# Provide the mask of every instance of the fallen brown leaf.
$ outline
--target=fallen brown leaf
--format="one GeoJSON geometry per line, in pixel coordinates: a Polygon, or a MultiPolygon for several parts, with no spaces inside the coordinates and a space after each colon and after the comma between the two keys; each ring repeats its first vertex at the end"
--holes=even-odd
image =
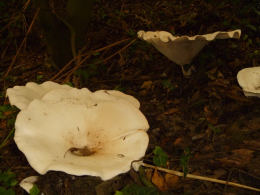
{"type": "Polygon", "coordinates": [[[163,114],[168,115],[178,112],[180,110],[177,108],[170,108],[170,109],[163,113],[163,114]]]}
{"type": "Polygon", "coordinates": [[[176,189],[178,187],[180,178],[179,177],[179,176],[174,175],[167,173],[166,173],[164,178],[165,180],[165,182],[167,186],[168,190],[171,189],[176,189]]]}
{"type": "Polygon", "coordinates": [[[209,106],[204,106],[204,113],[206,118],[209,123],[213,124],[213,125],[218,123],[218,117],[214,116],[214,113],[210,110],[209,106]]]}
{"type": "Polygon", "coordinates": [[[184,140],[180,137],[176,139],[173,144],[175,145],[173,146],[180,145],[183,141],[184,140]]]}
{"type": "Polygon", "coordinates": [[[151,88],[153,84],[153,82],[151,81],[144,81],[142,85],[141,86],[142,89],[151,89],[151,88]]]}
{"type": "Polygon", "coordinates": [[[153,175],[153,169],[148,169],[148,167],[145,171],[146,176],[148,180],[151,180],[153,175]]]}
{"type": "Polygon", "coordinates": [[[152,182],[156,187],[162,191],[167,191],[167,184],[165,182],[164,178],[157,170],[156,168],[154,171],[154,173],[152,177],[152,182]]]}
{"type": "Polygon", "coordinates": [[[218,159],[218,161],[222,163],[227,166],[232,166],[243,167],[250,162],[253,156],[254,151],[247,149],[235,149],[237,150],[233,150],[231,155],[230,156],[218,159]]]}
{"type": "Polygon", "coordinates": [[[253,155],[254,151],[247,149],[237,149],[232,151],[234,157],[236,157],[240,158],[244,160],[250,161],[253,155]]]}

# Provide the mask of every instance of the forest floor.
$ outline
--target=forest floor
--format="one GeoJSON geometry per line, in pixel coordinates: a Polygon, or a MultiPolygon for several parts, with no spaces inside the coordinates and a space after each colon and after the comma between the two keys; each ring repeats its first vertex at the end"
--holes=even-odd
{"type": "MultiPolygon", "coordinates": [[[[46,51],[42,36],[36,22],[32,27],[31,32],[25,35],[36,11],[31,5],[23,13],[20,6],[14,7],[11,0],[8,6],[0,4],[0,8],[6,6],[6,15],[14,21],[11,25],[9,21],[1,20],[0,38],[1,110],[0,137],[0,171],[5,171],[9,170],[15,174],[15,180],[19,182],[26,177],[39,174],[31,168],[22,152],[19,151],[13,139],[14,123],[17,111],[5,110],[8,100],[5,96],[6,89],[18,85],[24,85],[30,81],[40,83],[50,80],[60,83],[69,82],[75,87],[80,88],[86,87],[92,91],[103,89],[115,89],[120,90],[137,98],[141,104],[141,110],[149,122],[150,128],[148,132],[150,139],[147,154],[151,154],[156,146],[160,146],[168,155],[167,168],[179,171],[187,169],[188,173],[234,182],[254,187],[260,189],[260,102],[258,98],[250,97],[245,97],[242,90],[239,86],[236,77],[239,70],[247,67],[260,66],[260,3],[256,1],[243,1],[237,0],[229,1],[183,0],[179,1],[171,0],[156,0],[146,1],[128,0],[112,1],[99,0],[95,4],[85,45],[87,51],[97,50],[122,40],[129,39],[112,47],[107,48],[93,56],[69,76],[69,72],[74,66],[73,64],[58,77],[52,78],[60,71],[49,65],[46,59],[46,51]],[[142,30],[161,30],[168,31],[176,35],[192,35],[240,29],[242,33],[240,39],[217,40],[210,43],[204,48],[192,62],[195,70],[189,78],[185,78],[182,74],[180,66],[176,65],[161,54],[151,45],[137,38],[137,31],[142,30]],[[26,42],[19,51],[19,46],[26,35],[26,42]],[[16,14],[24,16],[15,19],[16,14]],[[10,72],[6,75],[8,68],[10,72]]],[[[39,189],[47,195],[113,194],[117,191],[122,191],[127,185],[136,184],[132,189],[131,194],[149,194],[139,176],[134,170],[107,181],[101,181],[98,177],[84,176],[79,177],[60,172],[51,171],[44,175],[40,175],[39,180],[36,184],[39,189]]],[[[158,191],[152,194],[204,194],[251,195],[260,193],[226,185],[179,177],[172,177],[162,172],[155,172],[151,169],[144,167],[146,180],[150,181],[158,191]]],[[[25,194],[25,190],[14,184],[12,188],[18,194],[25,194]]],[[[144,161],[153,164],[151,155],[147,155],[144,161]]]]}

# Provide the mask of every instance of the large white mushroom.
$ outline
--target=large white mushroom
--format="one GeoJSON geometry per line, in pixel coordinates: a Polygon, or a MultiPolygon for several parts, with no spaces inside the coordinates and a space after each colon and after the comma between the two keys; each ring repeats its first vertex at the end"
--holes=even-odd
{"type": "MultiPolygon", "coordinates": [[[[19,88],[19,94],[23,94],[25,99],[31,100],[20,112],[17,117],[15,124],[15,134],[14,139],[18,147],[25,155],[29,163],[38,173],[43,174],[50,170],[61,171],[74,175],[85,175],[98,176],[105,180],[109,179],[121,173],[124,173],[130,170],[131,162],[144,156],[148,145],[149,139],[146,132],[149,127],[148,123],[145,117],[139,109],[140,104],[137,99],[124,93],[112,90],[103,90],[92,92],[85,88],[81,89],[62,87],[59,86],[55,89],[49,90],[45,94],[35,95],[31,98],[30,94],[26,94],[28,85],[19,88]]],[[[18,87],[14,87],[13,89],[9,89],[8,98],[15,100],[11,103],[15,105],[20,102],[18,97],[13,97],[18,93],[10,93],[18,87]]]]}
{"type": "Polygon", "coordinates": [[[190,76],[190,71],[186,72],[183,67],[183,65],[190,64],[194,58],[207,43],[216,39],[225,39],[232,38],[239,39],[241,34],[241,30],[237,30],[225,32],[219,31],[210,34],[191,36],[192,37],[186,36],[174,36],[170,33],[165,31],[148,31],[146,32],[142,30],[137,33],[139,38],[152,44],[155,48],[169,59],[177,64],[181,66],[183,74],[186,76],[190,76]]]}
{"type": "Polygon", "coordinates": [[[239,84],[243,90],[245,96],[255,96],[260,98],[260,67],[252,67],[250,68],[246,68],[239,71],[237,75],[237,79],[239,84]]]}

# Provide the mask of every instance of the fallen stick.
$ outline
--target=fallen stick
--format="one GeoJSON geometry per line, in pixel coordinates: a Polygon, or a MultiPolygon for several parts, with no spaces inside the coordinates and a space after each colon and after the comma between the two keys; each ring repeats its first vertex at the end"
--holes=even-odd
{"type": "MultiPolygon", "coordinates": [[[[223,180],[216,179],[203,176],[200,176],[191,174],[187,174],[186,177],[187,178],[195,179],[200,180],[207,181],[211,182],[218,183],[231,186],[242,188],[255,191],[260,192],[260,189],[244,185],[236,183],[223,180]]],[[[136,163],[140,163],[140,165],[146,167],[156,169],[160,171],[164,172],[178,176],[183,177],[184,175],[184,173],[182,172],[172,170],[156,166],[145,163],[138,161],[140,162],[133,162],[136,163]]]]}

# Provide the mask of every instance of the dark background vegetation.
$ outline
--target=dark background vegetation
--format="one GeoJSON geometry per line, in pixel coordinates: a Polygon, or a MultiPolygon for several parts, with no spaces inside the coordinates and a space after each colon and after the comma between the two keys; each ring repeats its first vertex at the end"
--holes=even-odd
{"type": "MultiPolygon", "coordinates": [[[[135,96],[141,103],[141,109],[149,121],[150,128],[148,132],[150,139],[147,155],[151,153],[155,146],[159,146],[169,155],[168,168],[181,171],[185,168],[181,162],[189,150],[188,161],[185,165],[190,173],[236,182],[260,188],[260,101],[256,98],[245,98],[238,84],[236,78],[237,72],[246,67],[259,66],[260,58],[260,2],[256,0],[224,0],[220,1],[210,0],[152,0],[148,1],[126,0],[96,0],[93,6],[92,14],[82,41],[83,48],[82,54],[91,56],[80,66],[75,62],[71,63],[59,76],[54,77],[62,68],[54,65],[47,51],[46,38],[38,19],[32,22],[38,10],[33,1],[18,0],[0,1],[0,65],[1,85],[0,162],[0,171],[6,171],[10,169],[15,175],[15,180],[20,182],[23,178],[33,175],[38,175],[28,164],[25,157],[17,148],[12,138],[15,118],[16,110],[8,107],[8,101],[5,97],[6,88],[16,85],[23,85],[30,81],[41,83],[48,80],[52,80],[61,83],[67,82],[78,88],[86,87],[93,91],[100,89],[116,89],[135,96]],[[219,40],[212,42],[204,48],[191,64],[197,69],[189,79],[183,77],[179,66],[170,61],[150,45],[140,40],[133,41],[128,47],[124,47],[136,38],[137,30],[161,30],[168,31],[176,35],[195,35],[236,29],[241,29],[242,33],[240,40],[219,40]],[[130,39],[111,47],[112,44],[124,39],[130,39]],[[108,47],[101,51],[97,49],[108,47]]],[[[77,177],[58,172],[50,172],[41,177],[37,185],[39,189],[47,194],[112,194],[117,190],[121,190],[126,186],[134,183],[140,186],[145,186],[136,173],[132,171],[102,183],[100,179],[87,176],[77,177]]],[[[170,184],[163,172],[157,178],[163,178],[163,184],[153,183],[161,191],[170,194],[257,194],[256,192],[202,181],[179,178],[170,184]]],[[[63,14],[66,1],[58,0],[49,0],[50,4],[57,14],[63,14]]],[[[26,193],[18,186],[14,184],[6,188],[13,188],[18,195],[26,193]]],[[[146,169],[147,180],[152,180],[148,175],[154,175],[151,170],[146,169]]],[[[151,157],[146,156],[146,162],[152,163],[151,157]]],[[[137,187],[132,191],[137,191],[137,187]]]]}

